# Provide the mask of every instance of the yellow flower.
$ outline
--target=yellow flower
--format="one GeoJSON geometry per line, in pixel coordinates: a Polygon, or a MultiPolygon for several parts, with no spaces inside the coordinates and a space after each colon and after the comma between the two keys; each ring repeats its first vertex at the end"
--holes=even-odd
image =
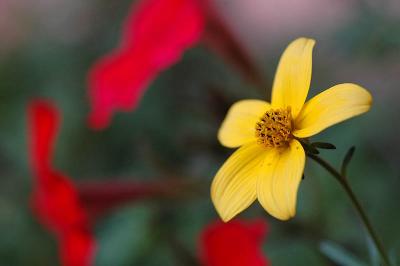
{"type": "Polygon", "coordinates": [[[231,148],[239,147],[224,164],[216,174],[211,187],[211,198],[219,214],[224,221],[228,221],[245,209],[257,199],[266,211],[278,219],[287,220],[295,215],[297,193],[304,169],[305,161],[305,152],[298,139],[311,137],[330,126],[369,110],[372,103],[372,98],[369,92],[357,85],[349,83],[337,85],[319,94],[305,103],[311,80],[312,64],[312,51],[315,41],[311,39],[299,38],[291,43],[283,53],[278,66],[273,86],[271,104],[261,100],[243,100],[236,103],[231,107],[218,133],[218,138],[222,145],[231,148]]]}

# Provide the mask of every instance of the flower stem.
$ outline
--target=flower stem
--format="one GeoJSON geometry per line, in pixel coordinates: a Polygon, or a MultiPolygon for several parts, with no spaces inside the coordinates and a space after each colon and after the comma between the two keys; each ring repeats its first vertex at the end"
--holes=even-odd
{"type": "Polygon", "coordinates": [[[179,177],[172,177],[162,179],[164,180],[143,182],[139,181],[94,181],[78,182],[77,187],[79,198],[85,208],[90,212],[92,216],[99,216],[115,208],[125,204],[139,201],[159,199],[160,200],[170,200],[186,198],[199,195],[204,188],[200,180],[189,180],[179,177]]]}
{"type": "Polygon", "coordinates": [[[320,157],[316,155],[312,154],[308,154],[308,158],[309,157],[319,164],[335,177],[337,181],[341,184],[344,189],[352,202],[359,215],[376,247],[383,261],[386,266],[390,266],[391,265],[387,254],[382,243],[379,238],[367,216],[364,210],[356,196],[347,180],[346,176],[341,174],[332,166],[326,161],[320,157]]]}

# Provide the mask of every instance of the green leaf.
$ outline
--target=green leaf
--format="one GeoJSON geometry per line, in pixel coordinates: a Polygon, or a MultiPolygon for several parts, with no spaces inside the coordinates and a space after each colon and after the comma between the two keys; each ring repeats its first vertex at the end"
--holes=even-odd
{"type": "Polygon", "coordinates": [[[99,245],[96,254],[96,266],[123,265],[132,265],[148,245],[150,232],[150,219],[153,213],[145,206],[136,205],[135,207],[121,209],[114,213],[103,222],[97,231],[96,236],[99,245]]]}
{"type": "Polygon", "coordinates": [[[396,266],[400,265],[398,264],[397,255],[398,254],[396,250],[395,249],[391,249],[390,251],[389,249],[389,260],[391,264],[391,265],[396,266]]]}
{"type": "Polygon", "coordinates": [[[352,146],[347,152],[343,160],[341,168],[341,172],[342,176],[346,176],[346,174],[347,168],[354,154],[355,150],[355,146],[352,146]]]}
{"type": "Polygon", "coordinates": [[[307,153],[316,155],[320,153],[316,148],[309,144],[305,142],[301,141],[300,142],[301,144],[307,153]]]}
{"type": "Polygon", "coordinates": [[[367,242],[366,240],[369,255],[371,263],[372,266],[379,266],[380,263],[379,262],[380,260],[378,252],[373,242],[370,237],[367,236],[366,238],[367,242]]]}
{"type": "Polygon", "coordinates": [[[320,244],[320,251],[326,256],[334,262],[339,265],[352,266],[366,266],[367,264],[363,262],[352,254],[340,246],[332,242],[328,241],[325,241],[320,244]]]}
{"type": "Polygon", "coordinates": [[[323,149],[336,149],[336,146],[330,143],[324,142],[315,142],[311,144],[313,147],[323,149]]]}

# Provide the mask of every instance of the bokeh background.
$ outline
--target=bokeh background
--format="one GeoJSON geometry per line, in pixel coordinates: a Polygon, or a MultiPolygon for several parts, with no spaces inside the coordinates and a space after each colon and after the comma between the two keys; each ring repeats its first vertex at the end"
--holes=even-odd
{"type": "MultiPolygon", "coordinates": [[[[32,186],[32,176],[28,168],[26,134],[26,106],[30,99],[41,97],[53,99],[63,112],[64,118],[56,150],[55,165],[77,181],[102,180],[159,180],[176,174],[199,182],[199,190],[188,192],[184,200],[159,201],[155,200],[136,201],[117,208],[96,220],[94,230],[99,243],[96,261],[97,266],[142,265],[185,265],[179,257],[183,247],[193,255],[197,255],[199,234],[204,226],[217,217],[209,197],[209,186],[216,171],[232,151],[219,146],[216,137],[216,132],[229,106],[238,99],[269,97],[271,81],[281,53],[291,40],[301,36],[313,37],[317,40],[314,56],[311,96],[337,83],[354,82],[368,88],[375,98],[370,113],[333,127],[312,139],[334,143],[338,149],[321,153],[338,166],[349,147],[355,145],[357,150],[349,169],[350,182],[393,257],[400,255],[400,175],[399,124],[400,44],[400,4],[396,0],[367,1],[306,0],[302,1],[242,0],[216,0],[216,5],[231,29],[247,49],[262,72],[268,86],[261,90],[249,83],[232,67],[201,45],[189,50],[178,64],[161,74],[149,87],[138,109],[133,113],[118,114],[108,129],[96,133],[86,127],[86,116],[89,109],[86,91],[86,73],[95,60],[112,49],[117,43],[122,22],[133,1],[73,0],[0,0],[0,266],[59,265],[55,240],[37,221],[30,210],[29,199],[32,186]]],[[[348,199],[334,179],[309,160],[299,194],[297,217],[288,222],[281,222],[264,213],[257,203],[239,217],[261,217],[270,223],[270,231],[262,249],[274,265],[377,265],[376,256],[348,199]]]]}

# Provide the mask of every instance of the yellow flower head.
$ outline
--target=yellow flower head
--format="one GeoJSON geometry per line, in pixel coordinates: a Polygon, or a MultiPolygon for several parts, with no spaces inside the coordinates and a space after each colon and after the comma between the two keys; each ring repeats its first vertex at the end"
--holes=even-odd
{"type": "Polygon", "coordinates": [[[312,64],[312,51],[315,41],[311,39],[299,38],[291,43],[284,52],[280,60],[273,85],[271,104],[261,100],[243,100],[236,103],[231,107],[218,133],[218,138],[222,145],[232,148],[240,147],[223,165],[214,178],[211,189],[212,200],[219,214],[224,221],[228,221],[245,209],[257,199],[267,212],[278,219],[287,220],[295,215],[297,193],[305,165],[305,151],[297,139],[310,137],[332,125],[368,111],[372,103],[372,98],[369,92],[357,85],[348,83],[336,85],[319,94],[305,103],[311,80],[312,64]]]}

